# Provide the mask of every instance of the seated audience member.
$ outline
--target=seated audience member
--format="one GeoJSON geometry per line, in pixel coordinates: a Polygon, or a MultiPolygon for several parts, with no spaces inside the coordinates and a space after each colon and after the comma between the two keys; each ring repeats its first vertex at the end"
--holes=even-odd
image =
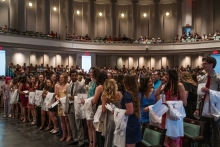
{"type": "Polygon", "coordinates": [[[162,41],[160,38],[159,38],[157,38],[157,42],[158,44],[163,42],[162,41]]]}
{"type": "Polygon", "coordinates": [[[194,40],[195,38],[197,42],[199,39],[203,39],[202,38],[196,31],[194,34],[194,40]]]}
{"type": "Polygon", "coordinates": [[[151,43],[156,43],[156,42],[155,38],[152,38],[151,41],[151,43]]]}
{"type": "Polygon", "coordinates": [[[214,37],[219,36],[220,36],[219,30],[216,30],[214,34],[214,37]]]}
{"type": "Polygon", "coordinates": [[[118,41],[122,41],[121,35],[119,35],[118,40],[118,41]]]}
{"type": "Polygon", "coordinates": [[[139,43],[142,43],[143,41],[143,37],[141,35],[138,40],[139,43]]]}
{"type": "Polygon", "coordinates": [[[109,36],[108,41],[113,41],[111,37],[112,36],[109,36]]]}
{"type": "Polygon", "coordinates": [[[174,38],[175,42],[176,43],[180,42],[180,40],[179,35],[176,35],[175,40],[174,38]]]}
{"type": "Polygon", "coordinates": [[[4,25],[2,28],[3,33],[4,32],[8,32],[9,30],[7,26],[8,25],[4,25]]]}
{"type": "Polygon", "coordinates": [[[129,40],[128,39],[125,35],[125,33],[122,38],[123,41],[129,40]]]}
{"type": "Polygon", "coordinates": [[[113,36],[113,41],[118,41],[118,37],[117,39],[116,35],[113,36]]]}
{"type": "Polygon", "coordinates": [[[91,40],[88,34],[85,35],[85,40],[91,40]]]}
{"type": "Polygon", "coordinates": [[[74,32],[72,36],[73,39],[77,39],[77,36],[74,32]]]}
{"type": "Polygon", "coordinates": [[[184,32],[181,37],[180,40],[185,40],[187,37],[186,33],[184,32]]]}
{"type": "Polygon", "coordinates": [[[207,37],[206,34],[203,34],[202,39],[202,41],[205,41],[209,39],[207,37]]]}
{"type": "Polygon", "coordinates": [[[140,83],[139,94],[140,100],[141,116],[141,122],[144,123],[150,123],[149,116],[149,107],[147,107],[156,103],[156,98],[154,94],[155,92],[153,85],[153,82],[151,78],[149,77],[143,77],[145,78],[140,78],[140,83]]]}
{"type": "Polygon", "coordinates": [[[55,38],[56,36],[56,34],[52,31],[51,30],[50,36],[51,38],[55,38]]]}

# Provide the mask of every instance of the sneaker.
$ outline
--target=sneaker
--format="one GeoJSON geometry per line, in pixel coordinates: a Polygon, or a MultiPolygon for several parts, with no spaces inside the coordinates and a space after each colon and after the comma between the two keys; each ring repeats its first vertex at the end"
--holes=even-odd
{"type": "Polygon", "coordinates": [[[11,114],[9,114],[8,117],[11,118],[11,114]]]}

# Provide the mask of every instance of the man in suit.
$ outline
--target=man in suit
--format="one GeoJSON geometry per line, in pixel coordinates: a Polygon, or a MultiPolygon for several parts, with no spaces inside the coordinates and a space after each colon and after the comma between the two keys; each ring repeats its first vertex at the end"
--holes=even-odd
{"type": "Polygon", "coordinates": [[[67,145],[74,145],[78,144],[79,147],[83,146],[84,144],[84,132],[82,119],[77,119],[75,118],[74,101],[74,96],[77,96],[78,92],[79,93],[85,94],[86,92],[85,84],[81,82],[77,81],[78,72],[75,70],[71,71],[70,72],[70,76],[71,80],[70,84],[67,89],[66,110],[65,112],[68,114],[69,121],[72,132],[73,142],[72,142],[67,145]]]}

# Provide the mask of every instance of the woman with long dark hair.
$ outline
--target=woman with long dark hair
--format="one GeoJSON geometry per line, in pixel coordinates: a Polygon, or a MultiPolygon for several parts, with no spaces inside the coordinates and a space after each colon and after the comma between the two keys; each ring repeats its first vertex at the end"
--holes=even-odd
{"type": "Polygon", "coordinates": [[[149,123],[149,107],[147,107],[156,103],[156,98],[154,94],[155,92],[152,79],[150,78],[152,77],[143,77],[145,78],[140,78],[140,82],[139,95],[141,100],[140,104],[141,108],[141,122],[144,123],[149,123]]]}
{"type": "Polygon", "coordinates": [[[28,80],[26,76],[25,76],[21,78],[20,84],[18,90],[19,95],[21,102],[21,120],[23,120],[23,122],[26,122],[26,109],[28,102],[28,93],[24,93],[23,91],[28,91],[29,87],[29,85],[28,80]]]}
{"type": "MultiPolygon", "coordinates": [[[[182,83],[179,82],[178,74],[176,70],[169,70],[165,72],[165,77],[167,80],[167,81],[166,85],[162,88],[163,82],[161,84],[158,88],[156,94],[157,95],[161,93],[162,93],[163,90],[166,96],[166,101],[177,101],[181,100],[182,101],[184,106],[186,106],[187,102],[185,91],[185,89],[182,83]]],[[[175,138],[171,138],[167,136],[165,137],[164,146],[167,147],[182,147],[182,137],[180,136],[175,138]]],[[[165,129],[166,120],[166,115],[165,113],[162,117],[162,121],[161,126],[164,130],[165,129]]],[[[170,129],[168,128],[166,128],[166,129],[170,129]]],[[[181,130],[181,127],[180,128],[181,130]]]]}
{"type": "Polygon", "coordinates": [[[140,142],[141,140],[141,133],[140,110],[140,99],[138,93],[138,76],[133,74],[129,74],[125,76],[124,80],[125,92],[121,101],[121,103],[122,109],[126,109],[125,114],[125,115],[129,115],[127,124],[126,133],[126,147],[135,147],[135,144],[140,142]]]}

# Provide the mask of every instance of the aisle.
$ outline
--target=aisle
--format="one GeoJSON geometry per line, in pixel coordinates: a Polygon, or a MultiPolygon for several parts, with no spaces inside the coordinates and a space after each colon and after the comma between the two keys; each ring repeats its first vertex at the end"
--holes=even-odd
{"type": "Polygon", "coordinates": [[[17,119],[5,118],[3,118],[3,108],[0,108],[0,147],[74,147],[70,145],[69,144],[68,146],[66,142],[60,142],[58,137],[55,135],[50,134],[50,133],[51,132],[42,130],[43,131],[38,131],[36,126],[32,126],[29,122],[25,123],[22,122],[17,119]]]}

